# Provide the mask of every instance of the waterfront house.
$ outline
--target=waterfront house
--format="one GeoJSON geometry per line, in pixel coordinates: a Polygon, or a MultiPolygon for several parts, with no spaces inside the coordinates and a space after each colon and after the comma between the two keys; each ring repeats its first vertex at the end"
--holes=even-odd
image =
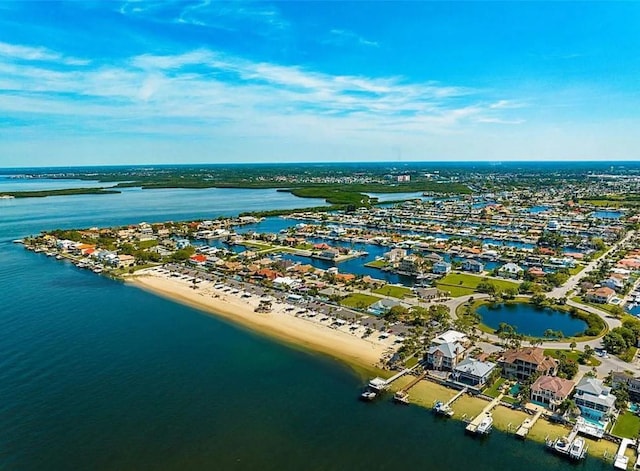
{"type": "Polygon", "coordinates": [[[323,250],[318,256],[318,258],[331,261],[336,260],[339,256],[339,252],[338,250],[333,248],[328,248],[330,249],[323,250]]]}
{"type": "Polygon", "coordinates": [[[399,248],[395,248],[385,253],[384,256],[385,260],[386,260],[391,263],[396,263],[400,261],[405,257],[407,256],[407,251],[404,249],[399,248]]]}
{"type": "Polygon", "coordinates": [[[583,377],[576,387],[574,396],[574,400],[581,412],[582,416],[592,420],[605,421],[615,410],[615,403],[616,397],[611,392],[611,388],[604,385],[602,381],[596,378],[588,377],[583,377]]]}
{"type": "Polygon", "coordinates": [[[588,290],[585,296],[585,301],[590,302],[604,304],[608,303],[615,295],[615,291],[607,286],[594,289],[588,290]]]}
{"type": "Polygon", "coordinates": [[[117,258],[118,267],[121,268],[125,268],[134,265],[135,261],[135,256],[131,255],[123,254],[119,254],[117,258]]]}
{"type": "Polygon", "coordinates": [[[484,270],[484,264],[476,260],[471,259],[467,259],[462,262],[462,270],[474,273],[482,273],[484,270]]]}
{"type": "Polygon", "coordinates": [[[496,367],[496,364],[491,362],[485,362],[472,358],[466,358],[460,362],[454,367],[453,379],[458,382],[477,388],[482,388],[488,381],[496,367]]]}
{"type": "Polygon", "coordinates": [[[430,369],[444,371],[452,371],[458,364],[465,352],[465,348],[460,343],[454,342],[449,342],[431,346],[427,351],[426,357],[427,367],[430,369]]]}
{"type": "Polygon", "coordinates": [[[441,344],[446,343],[459,343],[467,347],[470,343],[470,341],[466,334],[455,330],[448,330],[434,338],[431,342],[432,346],[441,344]]]}
{"type": "Polygon", "coordinates": [[[505,264],[499,268],[498,273],[501,276],[514,279],[518,279],[524,270],[518,265],[510,262],[505,264]]]}
{"type": "Polygon", "coordinates": [[[612,372],[612,387],[615,388],[622,384],[626,384],[628,388],[629,396],[631,400],[636,402],[640,401],[640,378],[636,377],[624,372],[612,372]]]}
{"type": "Polygon", "coordinates": [[[544,375],[555,375],[557,368],[557,361],[551,357],[545,356],[543,348],[526,347],[526,348],[507,350],[500,359],[499,363],[503,370],[504,376],[522,381],[528,379],[533,373],[540,373],[544,375]]]}
{"type": "Polygon", "coordinates": [[[621,291],[624,287],[624,281],[613,275],[611,277],[602,282],[603,287],[604,286],[610,288],[616,291],[621,291]]]}
{"type": "Polygon", "coordinates": [[[451,264],[447,262],[443,261],[439,261],[435,263],[434,263],[432,267],[432,272],[435,274],[446,274],[450,272],[451,270],[451,264]]]}
{"type": "Polygon", "coordinates": [[[538,378],[531,387],[531,400],[548,406],[551,410],[555,410],[557,406],[567,399],[575,387],[575,382],[554,376],[544,375],[538,378]]]}
{"type": "Polygon", "coordinates": [[[408,255],[401,260],[398,268],[398,272],[403,273],[412,274],[416,274],[420,272],[419,264],[420,266],[420,261],[418,257],[414,255],[408,255]]]}

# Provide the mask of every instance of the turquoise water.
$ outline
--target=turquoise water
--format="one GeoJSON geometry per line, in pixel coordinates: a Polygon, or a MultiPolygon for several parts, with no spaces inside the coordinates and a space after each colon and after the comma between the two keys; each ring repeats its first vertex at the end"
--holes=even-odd
{"type": "Polygon", "coordinates": [[[526,303],[514,303],[512,304],[501,304],[494,306],[484,304],[478,308],[478,312],[482,318],[483,323],[492,328],[497,329],[500,323],[506,323],[516,327],[518,333],[530,336],[542,337],[544,333],[547,329],[558,330],[562,331],[565,336],[572,336],[581,333],[587,328],[587,324],[583,321],[572,317],[565,313],[548,308],[542,309],[538,309],[531,305],[526,303]]]}
{"type": "MultiPolygon", "coordinates": [[[[197,311],[38,254],[28,252],[10,240],[53,227],[102,226],[147,221],[212,217],[246,210],[301,204],[290,195],[250,190],[192,191],[132,191],[115,198],[103,195],[5,201],[0,202],[0,280],[2,303],[0,322],[0,469],[12,471],[158,470],[388,470],[403,467],[446,471],[470,468],[477,470],[562,470],[568,465],[535,443],[521,442],[495,431],[485,441],[465,437],[461,422],[436,420],[425,408],[395,406],[387,399],[369,405],[356,400],[364,380],[336,361],[285,346],[197,311]]],[[[606,468],[591,457],[582,467],[588,470],[606,468]]]]}

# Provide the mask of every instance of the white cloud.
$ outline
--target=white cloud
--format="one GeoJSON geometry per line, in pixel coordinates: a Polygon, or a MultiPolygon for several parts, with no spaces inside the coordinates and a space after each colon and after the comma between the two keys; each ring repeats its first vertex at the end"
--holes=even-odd
{"type": "MultiPolygon", "coordinates": [[[[0,114],[20,122],[20,135],[25,139],[60,139],[64,137],[109,135],[109,139],[188,139],[220,143],[241,153],[252,147],[261,152],[292,152],[312,148],[323,149],[340,147],[366,149],[367,155],[383,155],[392,143],[412,142],[415,149],[429,148],[433,143],[464,132],[469,127],[492,123],[491,129],[503,124],[514,124],[513,109],[508,100],[488,100],[481,90],[433,82],[415,83],[400,77],[372,77],[328,74],[300,67],[253,61],[206,49],[198,49],[174,55],[140,55],[109,65],[63,69],[50,65],[49,59],[27,63],[0,58],[0,114]],[[28,137],[30,130],[38,133],[28,137]]],[[[0,132],[4,139],[16,129],[6,124],[0,132]]],[[[47,50],[47,58],[61,55],[47,50]]]]}
{"type": "Polygon", "coordinates": [[[16,60],[38,62],[54,62],[67,65],[87,65],[91,61],[66,56],[42,47],[33,47],[21,45],[17,45],[0,42],[0,58],[11,60],[16,60]]]}

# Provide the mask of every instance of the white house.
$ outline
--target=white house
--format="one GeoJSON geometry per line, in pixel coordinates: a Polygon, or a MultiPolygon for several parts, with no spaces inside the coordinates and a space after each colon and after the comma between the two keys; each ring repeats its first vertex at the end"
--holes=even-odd
{"type": "Polygon", "coordinates": [[[616,396],[611,393],[611,388],[604,385],[602,381],[598,379],[589,377],[583,377],[576,387],[574,396],[574,400],[581,412],[581,416],[600,421],[606,421],[607,416],[611,415],[615,410],[615,404],[616,396]]]}
{"type": "Polygon", "coordinates": [[[510,278],[517,278],[521,275],[524,270],[518,265],[510,262],[503,265],[498,271],[499,275],[510,278]]]}

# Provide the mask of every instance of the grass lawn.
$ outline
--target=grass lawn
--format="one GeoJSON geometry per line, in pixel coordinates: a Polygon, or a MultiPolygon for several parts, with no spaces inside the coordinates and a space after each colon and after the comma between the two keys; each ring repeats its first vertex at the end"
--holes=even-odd
{"type": "MultiPolygon", "coordinates": [[[[467,274],[454,273],[450,273],[443,278],[436,282],[436,286],[441,290],[450,292],[452,297],[457,297],[465,295],[472,294],[480,283],[482,282],[484,277],[467,274]]],[[[503,291],[509,288],[517,289],[519,284],[508,281],[487,278],[487,281],[493,284],[498,290],[503,291]]]]}
{"type": "Polygon", "coordinates": [[[578,266],[569,269],[570,276],[571,275],[575,275],[581,272],[584,268],[584,266],[580,265],[576,265],[578,266]]]}
{"type": "Polygon", "coordinates": [[[492,386],[488,388],[483,391],[483,394],[494,398],[498,396],[499,394],[499,390],[502,385],[505,381],[505,378],[498,378],[500,379],[496,380],[492,386]]]}
{"type": "Polygon", "coordinates": [[[382,298],[374,296],[358,293],[353,293],[341,301],[340,303],[345,306],[353,308],[360,308],[365,309],[376,302],[382,298]]]}
{"type": "MultiPolygon", "coordinates": [[[[558,359],[560,355],[556,352],[564,353],[567,359],[572,360],[578,362],[578,358],[581,352],[577,350],[571,351],[572,350],[554,349],[545,349],[544,352],[545,355],[558,359]]],[[[589,364],[586,366],[600,366],[601,361],[594,357],[592,357],[589,364]]]]}
{"type": "Polygon", "coordinates": [[[613,429],[612,434],[623,438],[636,438],[640,432],[640,418],[630,411],[626,411],[625,413],[620,415],[613,429]]]}
{"type": "Polygon", "coordinates": [[[386,285],[372,291],[378,294],[394,297],[401,299],[407,296],[412,296],[412,290],[403,286],[386,285]]]}
{"type": "Polygon", "coordinates": [[[374,260],[363,265],[367,267],[378,268],[382,268],[388,265],[388,264],[389,263],[384,260],[374,260]]]}
{"type": "Polygon", "coordinates": [[[418,363],[419,359],[419,357],[415,356],[412,357],[405,361],[405,367],[410,368],[414,366],[418,363]]]}
{"type": "Polygon", "coordinates": [[[147,249],[158,245],[158,241],[156,240],[146,240],[137,242],[138,249],[147,249]]]}
{"type": "Polygon", "coordinates": [[[261,243],[251,241],[245,241],[241,244],[249,248],[260,250],[271,250],[275,248],[280,248],[269,244],[261,243]]]}

